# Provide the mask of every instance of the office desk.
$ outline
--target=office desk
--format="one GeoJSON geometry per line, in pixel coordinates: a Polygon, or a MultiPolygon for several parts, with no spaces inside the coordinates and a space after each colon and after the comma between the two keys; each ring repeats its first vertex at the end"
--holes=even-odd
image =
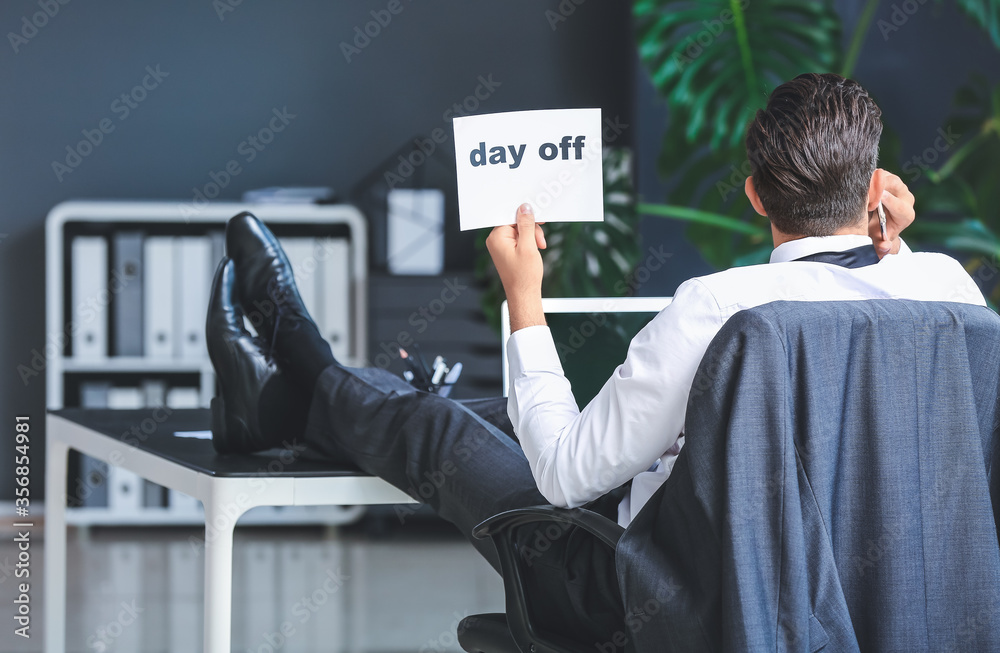
{"type": "Polygon", "coordinates": [[[208,430],[210,422],[209,410],[105,410],[67,409],[48,413],[46,423],[45,600],[45,650],[49,653],[65,653],[66,590],[66,511],[68,451],[72,449],[108,464],[130,470],[141,477],[199,499],[204,506],[205,530],[204,653],[230,653],[231,631],[233,530],[240,515],[257,506],[360,505],[414,503],[409,496],[378,478],[371,477],[354,468],[332,465],[276,450],[253,455],[217,455],[208,440],[174,437],[174,432],[208,430]]]}

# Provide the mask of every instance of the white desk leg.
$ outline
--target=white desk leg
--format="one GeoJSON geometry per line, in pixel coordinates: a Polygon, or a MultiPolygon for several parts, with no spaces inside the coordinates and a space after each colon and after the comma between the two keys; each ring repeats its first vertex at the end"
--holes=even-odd
{"type": "Polygon", "coordinates": [[[231,635],[233,544],[233,532],[236,518],[226,514],[212,501],[204,501],[206,525],[205,549],[204,636],[204,653],[230,653],[231,635]]]}
{"type": "Polygon", "coordinates": [[[45,490],[46,488],[44,547],[45,647],[46,653],[65,653],[66,588],[66,523],[65,519],[67,487],[68,445],[49,436],[47,442],[45,490]]]}

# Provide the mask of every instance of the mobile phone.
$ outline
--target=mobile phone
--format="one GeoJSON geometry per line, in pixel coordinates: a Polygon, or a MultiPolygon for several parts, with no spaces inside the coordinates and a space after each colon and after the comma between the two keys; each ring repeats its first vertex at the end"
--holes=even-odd
{"type": "Polygon", "coordinates": [[[884,209],[880,200],[877,207],[877,211],[879,216],[879,221],[882,239],[885,240],[887,239],[886,228],[887,230],[886,221],[886,217],[884,209]]]}

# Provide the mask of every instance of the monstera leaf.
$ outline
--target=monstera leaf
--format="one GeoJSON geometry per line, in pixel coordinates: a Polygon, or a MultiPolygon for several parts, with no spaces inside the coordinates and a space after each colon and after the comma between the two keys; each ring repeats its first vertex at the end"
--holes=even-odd
{"type": "Polygon", "coordinates": [[[1000,255],[995,234],[1000,228],[1000,139],[1000,84],[992,87],[982,78],[974,78],[972,82],[960,88],[955,97],[955,109],[932,143],[923,151],[902,163],[902,178],[913,186],[919,215],[941,218],[941,222],[919,220],[907,231],[911,239],[940,244],[952,251],[983,255],[997,259],[1000,255]]]}
{"type": "MultiPolygon", "coordinates": [[[[603,163],[604,187],[604,221],[599,223],[549,223],[544,226],[547,248],[542,252],[544,264],[543,297],[576,297],[623,296],[634,290],[631,274],[639,259],[638,219],[632,175],[632,156],[628,150],[606,148],[603,163]]],[[[476,242],[481,255],[477,259],[477,275],[486,285],[482,306],[489,322],[499,329],[499,307],[503,299],[503,288],[485,248],[485,241],[490,232],[484,230],[476,242]]]]}
{"type": "Polygon", "coordinates": [[[670,126],[682,131],[688,143],[707,143],[712,150],[740,145],[745,126],[775,86],[801,73],[831,70],[837,61],[840,47],[840,21],[830,1],[798,0],[637,0],[634,6],[640,57],[649,70],[654,85],[670,105],[670,126]]]}
{"type": "Polygon", "coordinates": [[[1000,48],[1000,0],[958,0],[957,4],[966,13],[981,27],[987,32],[995,47],[1000,48]]]}

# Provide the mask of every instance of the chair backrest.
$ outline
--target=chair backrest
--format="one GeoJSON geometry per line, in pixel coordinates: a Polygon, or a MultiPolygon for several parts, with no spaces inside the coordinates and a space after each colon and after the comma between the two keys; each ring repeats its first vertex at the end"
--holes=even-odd
{"type": "Polygon", "coordinates": [[[639,514],[619,543],[618,560],[627,615],[637,651],[740,650],[804,651],[957,650],[1000,650],[1000,547],[998,543],[998,397],[1000,393],[1000,318],[989,309],[961,304],[891,300],[842,302],[777,302],[736,314],[720,331],[701,364],[689,397],[684,447],[670,478],[639,514]]]}

